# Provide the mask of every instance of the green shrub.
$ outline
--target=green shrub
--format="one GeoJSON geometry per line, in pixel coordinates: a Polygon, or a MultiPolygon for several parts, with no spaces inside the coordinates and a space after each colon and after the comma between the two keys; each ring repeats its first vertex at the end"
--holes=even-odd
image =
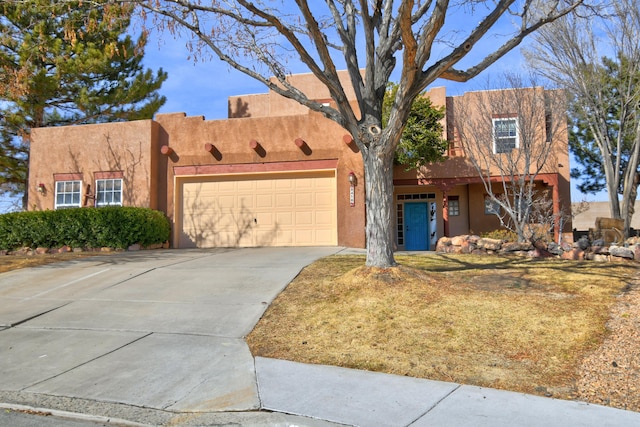
{"type": "Polygon", "coordinates": [[[144,246],[166,242],[170,236],[170,224],[162,212],[144,208],[122,207],[104,207],[100,208],[82,208],[51,211],[38,211],[11,213],[0,215],[0,249],[11,250],[22,247],[59,247],[64,245],[87,248],[98,247],[125,248],[138,243],[144,246]]]}

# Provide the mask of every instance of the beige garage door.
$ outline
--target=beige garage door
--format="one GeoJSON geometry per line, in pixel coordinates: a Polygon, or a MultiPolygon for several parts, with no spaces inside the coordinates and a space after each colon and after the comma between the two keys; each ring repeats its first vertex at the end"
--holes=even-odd
{"type": "Polygon", "coordinates": [[[179,247],[321,246],[337,244],[336,180],[334,171],[317,171],[310,172],[236,176],[185,178],[180,186],[182,201],[182,226],[179,232],[179,247]]]}

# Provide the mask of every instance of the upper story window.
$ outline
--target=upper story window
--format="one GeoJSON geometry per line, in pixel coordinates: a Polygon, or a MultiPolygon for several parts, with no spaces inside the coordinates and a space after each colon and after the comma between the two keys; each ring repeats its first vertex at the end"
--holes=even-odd
{"type": "Polygon", "coordinates": [[[55,186],[55,209],[72,208],[81,206],[82,180],[69,180],[67,181],[56,181],[55,186]]]}
{"type": "Polygon", "coordinates": [[[109,206],[122,206],[122,178],[117,178],[115,179],[96,179],[96,207],[109,206]]]}
{"type": "Polygon", "coordinates": [[[516,117],[512,117],[508,118],[494,118],[493,120],[494,154],[505,153],[509,153],[514,149],[518,148],[519,144],[518,126],[516,117]]]}

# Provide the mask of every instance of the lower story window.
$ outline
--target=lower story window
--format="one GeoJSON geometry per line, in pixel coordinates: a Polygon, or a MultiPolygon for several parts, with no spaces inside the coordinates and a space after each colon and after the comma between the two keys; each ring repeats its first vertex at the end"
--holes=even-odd
{"type": "Polygon", "coordinates": [[[59,209],[79,207],[81,206],[81,193],[82,181],[78,180],[72,180],[68,181],[57,181],[55,187],[55,209],[59,209]]]}
{"type": "Polygon", "coordinates": [[[449,216],[458,216],[460,215],[460,211],[459,196],[449,196],[448,199],[448,210],[449,216]]]}
{"type": "Polygon", "coordinates": [[[98,179],[96,182],[96,205],[97,207],[113,205],[120,206],[122,205],[122,179],[98,179]]]}
{"type": "Polygon", "coordinates": [[[404,225],[403,210],[404,204],[400,203],[397,206],[396,218],[397,220],[397,244],[400,245],[404,245],[404,225]]]}
{"type": "Polygon", "coordinates": [[[491,196],[487,195],[486,194],[484,202],[485,206],[485,214],[490,215],[500,214],[500,205],[497,200],[493,199],[491,196]]]}

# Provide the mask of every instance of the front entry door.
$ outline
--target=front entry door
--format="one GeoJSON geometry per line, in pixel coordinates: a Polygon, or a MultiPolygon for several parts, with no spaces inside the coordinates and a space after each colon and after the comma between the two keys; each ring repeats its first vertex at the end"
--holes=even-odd
{"type": "Polygon", "coordinates": [[[427,250],[429,249],[428,217],[428,203],[405,203],[404,207],[405,239],[405,249],[414,251],[427,250]]]}

